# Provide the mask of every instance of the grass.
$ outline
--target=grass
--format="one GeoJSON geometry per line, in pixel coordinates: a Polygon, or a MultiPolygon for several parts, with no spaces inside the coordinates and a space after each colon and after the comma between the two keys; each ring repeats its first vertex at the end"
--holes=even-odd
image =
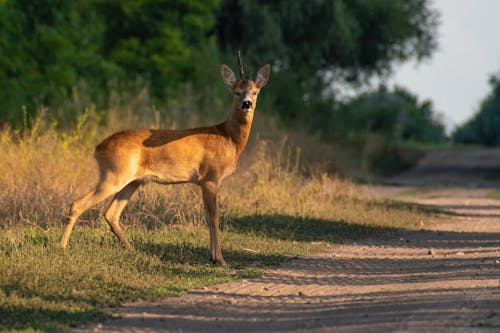
{"type": "Polygon", "coordinates": [[[204,228],[163,228],[155,230],[128,230],[137,249],[133,252],[127,252],[112,238],[106,227],[100,226],[96,228],[83,227],[76,230],[69,251],[61,251],[56,244],[61,232],[55,229],[47,230],[23,227],[10,230],[1,239],[0,265],[2,270],[0,296],[0,321],[2,329],[15,330],[30,329],[47,332],[101,318],[105,315],[103,308],[134,300],[150,300],[172,295],[178,295],[184,290],[236,279],[258,276],[260,269],[251,264],[262,267],[278,263],[288,256],[298,255],[310,250],[312,246],[306,244],[299,246],[292,241],[271,240],[261,236],[240,234],[229,232],[223,234],[225,254],[232,267],[228,269],[219,268],[208,264],[207,233],[204,228]],[[259,251],[247,251],[251,248],[259,251]]]}
{"type": "Polygon", "coordinates": [[[493,199],[500,199],[500,190],[495,190],[488,193],[487,197],[493,199]]]}
{"type": "Polygon", "coordinates": [[[414,197],[416,196],[428,198],[437,198],[442,197],[442,194],[435,192],[439,188],[435,187],[420,187],[416,188],[412,188],[403,192],[398,195],[401,197],[414,197]]]}
{"type": "Polygon", "coordinates": [[[412,228],[416,222],[427,218],[432,214],[417,207],[370,200],[363,197],[355,184],[303,166],[309,164],[299,158],[299,150],[286,145],[284,140],[269,141],[261,138],[254,141],[246,150],[239,170],[223,184],[220,195],[223,253],[231,268],[214,267],[208,263],[209,240],[199,190],[193,185],[162,186],[149,184],[140,189],[124,213],[122,221],[137,251],[129,252],[123,249],[102,220],[103,203],[85,214],[73,231],[68,251],[63,251],[57,246],[71,201],[89,190],[98,178],[91,151],[106,130],[98,130],[94,125],[81,123],[75,131],[63,133],[36,123],[30,131],[18,132],[6,130],[0,134],[0,279],[0,331],[52,332],[106,317],[106,308],[128,301],[149,300],[180,294],[187,289],[244,278],[259,276],[264,268],[321,248],[322,244],[369,236],[398,228],[412,228]],[[307,178],[300,170],[307,169],[307,178]]]}

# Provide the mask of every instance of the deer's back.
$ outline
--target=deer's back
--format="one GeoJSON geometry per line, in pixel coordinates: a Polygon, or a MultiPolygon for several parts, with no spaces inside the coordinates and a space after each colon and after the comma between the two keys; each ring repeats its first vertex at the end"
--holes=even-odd
{"type": "Polygon", "coordinates": [[[95,156],[102,172],[123,172],[136,178],[142,178],[146,180],[152,180],[163,183],[196,182],[209,178],[223,178],[234,171],[237,161],[236,150],[230,139],[225,134],[222,126],[214,126],[183,130],[151,130],[143,129],[129,130],[116,133],[107,138],[97,146],[95,156]]]}

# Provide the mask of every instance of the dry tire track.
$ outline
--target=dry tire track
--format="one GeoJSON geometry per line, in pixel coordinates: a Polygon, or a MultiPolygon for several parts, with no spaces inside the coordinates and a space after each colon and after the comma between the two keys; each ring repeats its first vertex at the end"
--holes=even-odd
{"type": "Polygon", "coordinates": [[[360,243],[327,247],[321,254],[300,258],[275,269],[267,271],[261,278],[219,285],[202,290],[193,290],[180,297],[167,298],[156,302],[127,304],[113,311],[116,318],[88,327],[75,329],[71,332],[378,332],[500,332],[500,201],[485,198],[471,190],[462,190],[461,196],[452,190],[453,197],[443,197],[439,199],[421,199],[416,201],[454,211],[459,214],[448,223],[430,227],[426,230],[401,232],[396,235],[387,235],[388,239],[367,240],[360,243]]]}

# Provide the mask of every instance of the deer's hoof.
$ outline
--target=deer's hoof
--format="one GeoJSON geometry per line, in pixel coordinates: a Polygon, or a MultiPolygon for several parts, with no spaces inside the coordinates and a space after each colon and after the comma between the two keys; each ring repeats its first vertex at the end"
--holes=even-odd
{"type": "Polygon", "coordinates": [[[223,258],[220,258],[216,259],[210,259],[211,263],[217,266],[224,267],[228,267],[228,266],[224,259],[223,258]]]}

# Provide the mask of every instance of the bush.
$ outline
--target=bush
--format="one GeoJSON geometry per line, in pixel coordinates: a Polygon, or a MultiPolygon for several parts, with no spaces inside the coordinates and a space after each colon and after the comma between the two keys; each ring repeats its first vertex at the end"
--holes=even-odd
{"type": "Polygon", "coordinates": [[[401,171],[415,164],[421,154],[420,150],[407,148],[415,143],[434,144],[443,143],[447,141],[443,125],[433,109],[430,101],[420,102],[416,96],[401,87],[396,87],[391,91],[382,85],[378,90],[364,93],[349,100],[332,112],[331,117],[328,122],[329,126],[325,136],[338,141],[354,145],[361,155],[360,162],[362,169],[366,172],[386,175],[401,171]]]}
{"type": "Polygon", "coordinates": [[[491,76],[490,83],[492,90],[488,96],[482,101],[478,112],[469,120],[464,124],[456,129],[452,136],[453,141],[457,143],[468,144],[476,144],[488,146],[500,146],[500,131],[498,130],[500,127],[500,73],[495,76],[491,76]]]}
{"type": "Polygon", "coordinates": [[[382,136],[387,140],[393,142],[404,142],[412,141],[424,143],[436,144],[444,142],[446,138],[443,125],[432,108],[432,103],[428,101],[419,102],[417,97],[404,89],[396,86],[393,91],[389,91],[382,85],[377,91],[365,93],[353,98],[342,106],[338,111],[333,114],[330,127],[334,129],[337,136],[351,140],[362,137],[370,133],[376,133],[382,136]]]}

